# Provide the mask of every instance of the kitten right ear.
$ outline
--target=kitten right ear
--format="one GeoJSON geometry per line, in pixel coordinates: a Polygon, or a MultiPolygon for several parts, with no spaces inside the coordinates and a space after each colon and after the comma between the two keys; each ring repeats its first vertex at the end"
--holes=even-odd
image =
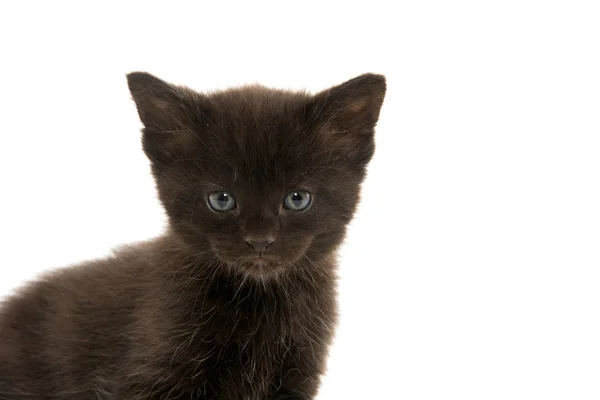
{"type": "Polygon", "coordinates": [[[141,121],[146,128],[153,128],[159,130],[173,129],[176,124],[183,105],[181,101],[181,96],[179,95],[176,87],[148,73],[142,72],[132,72],[127,75],[127,81],[133,99],[136,104],[138,113],[141,121]]]}
{"type": "Polygon", "coordinates": [[[148,73],[142,72],[132,72],[127,75],[127,81],[133,99],[136,104],[140,119],[144,126],[143,133],[143,148],[148,157],[155,162],[168,162],[182,155],[195,135],[194,131],[198,126],[197,122],[205,120],[207,115],[205,97],[198,93],[184,87],[179,87],[168,83],[148,73]]]}

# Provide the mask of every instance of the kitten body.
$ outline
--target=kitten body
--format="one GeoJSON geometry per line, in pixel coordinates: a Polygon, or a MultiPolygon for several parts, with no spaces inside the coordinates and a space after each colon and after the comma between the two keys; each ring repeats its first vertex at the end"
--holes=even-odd
{"type": "Polygon", "coordinates": [[[5,300],[0,309],[0,399],[311,399],[316,395],[336,319],[335,282],[335,254],[358,202],[359,187],[374,149],[373,131],[386,90],[383,76],[368,74],[314,95],[249,86],[206,95],[167,83],[146,73],[128,74],[129,86],[143,125],[143,147],[150,160],[160,199],[169,217],[169,230],[158,239],[118,249],[111,257],[53,271],[5,300]]]}

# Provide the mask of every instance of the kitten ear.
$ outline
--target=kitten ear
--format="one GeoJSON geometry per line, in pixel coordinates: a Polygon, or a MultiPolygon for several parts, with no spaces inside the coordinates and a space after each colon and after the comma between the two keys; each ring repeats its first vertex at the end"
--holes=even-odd
{"type": "Polygon", "coordinates": [[[138,113],[141,121],[146,128],[153,128],[161,130],[168,129],[172,129],[182,108],[181,99],[176,87],[148,73],[142,72],[132,72],[127,75],[127,81],[133,99],[136,104],[138,113]]]}
{"type": "Polygon", "coordinates": [[[154,162],[169,161],[183,154],[186,148],[195,136],[194,131],[200,122],[204,121],[207,115],[204,96],[185,87],[179,87],[168,83],[150,74],[143,72],[132,72],[127,75],[127,81],[133,99],[136,105],[140,119],[144,126],[143,133],[143,147],[148,157],[154,162]]]}
{"type": "Polygon", "coordinates": [[[386,80],[383,75],[373,74],[363,74],[341,84],[316,94],[311,108],[312,117],[319,123],[327,126],[322,132],[323,138],[345,153],[347,159],[354,159],[362,165],[369,160],[374,150],[374,129],[379,117],[380,110],[386,93],[386,80]]]}
{"type": "Polygon", "coordinates": [[[340,128],[351,130],[372,129],[377,122],[386,91],[386,78],[382,75],[368,73],[361,75],[350,80],[319,93],[315,97],[319,113],[324,117],[334,120],[340,128]]]}

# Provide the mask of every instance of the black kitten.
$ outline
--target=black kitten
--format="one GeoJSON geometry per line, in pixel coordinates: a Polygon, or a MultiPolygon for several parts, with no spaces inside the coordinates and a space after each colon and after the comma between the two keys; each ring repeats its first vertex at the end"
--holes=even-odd
{"type": "Polygon", "coordinates": [[[250,86],[206,95],[172,85],[146,73],[130,73],[127,80],[143,126],[143,148],[150,160],[161,201],[169,217],[169,232],[153,241],[122,248],[113,257],[52,272],[5,301],[0,310],[0,399],[312,399],[317,392],[336,318],[335,254],[356,207],[366,166],[374,151],[374,130],[386,89],[384,76],[366,74],[315,95],[250,86]]]}

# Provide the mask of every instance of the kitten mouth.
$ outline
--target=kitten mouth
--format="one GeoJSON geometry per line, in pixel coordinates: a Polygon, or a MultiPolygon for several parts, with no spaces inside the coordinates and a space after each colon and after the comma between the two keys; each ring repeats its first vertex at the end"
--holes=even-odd
{"type": "Polygon", "coordinates": [[[277,263],[277,258],[267,256],[260,254],[259,255],[247,257],[244,260],[245,263],[247,263],[255,265],[264,266],[277,263]]]}
{"type": "Polygon", "coordinates": [[[254,256],[245,257],[242,261],[242,267],[249,270],[253,272],[262,273],[266,273],[272,270],[277,269],[279,262],[276,258],[263,255],[256,255],[254,256]]]}

